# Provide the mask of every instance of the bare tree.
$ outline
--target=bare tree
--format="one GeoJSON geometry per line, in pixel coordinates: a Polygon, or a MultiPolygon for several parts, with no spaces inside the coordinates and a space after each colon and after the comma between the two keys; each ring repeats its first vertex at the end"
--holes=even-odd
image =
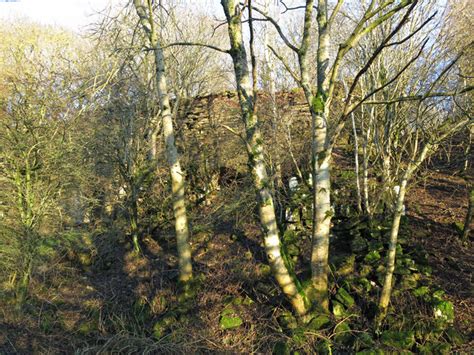
{"type": "Polygon", "coordinates": [[[173,199],[173,209],[175,220],[175,229],[177,242],[180,272],[180,280],[184,282],[188,281],[192,279],[192,273],[191,250],[189,243],[189,228],[186,210],[185,185],[185,177],[181,165],[177,149],[175,143],[175,136],[173,124],[170,99],[168,91],[165,67],[165,60],[162,46],[160,41],[160,37],[154,17],[153,5],[151,0],[146,0],[146,5],[140,0],[134,0],[133,4],[140,20],[140,25],[147,35],[150,47],[153,49],[156,70],[155,74],[156,86],[158,91],[163,130],[163,136],[166,147],[166,153],[170,171],[173,199]]]}

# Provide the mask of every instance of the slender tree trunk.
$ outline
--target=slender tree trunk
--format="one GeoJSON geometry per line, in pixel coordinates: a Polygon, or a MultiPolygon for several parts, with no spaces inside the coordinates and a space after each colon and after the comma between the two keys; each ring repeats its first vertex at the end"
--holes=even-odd
{"type": "Polygon", "coordinates": [[[464,152],[465,158],[464,162],[463,169],[464,174],[468,170],[469,166],[471,153],[472,145],[472,137],[474,129],[474,125],[470,126],[472,127],[467,127],[468,133],[468,137],[466,147],[464,152]]]}
{"type": "Polygon", "coordinates": [[[370,136],[370,124],[367,129],[362,149],[363,159],[363,190],[364,206],[365,212],[370,219],[372,212],[369,199],[369,183],[368,179],[369,165],[369,155],[368,148],[370,136]]]}
{"type": "MultiPolygon", "coordinates": [[[[329,44],[330,40],[329,29],[327,25],[327,0],[318,0],[318,12],[317,17],[319,33],[318,38],[317,67],[318,72],[317,95],[311,99],[312,123],[312,155],[313,193],[313,217],[311,262],[312,278],[312,285],[315,292],[313,296],[316,304],[326,310],[329,306],[328,291],[328,277],[329,237],[331,221],[333,212],[330,203],[330,172],[331,152],[327,147],[328,135],[329,104],[327,97],[327,85],[325,81],[327,75],[329,59],[329,44]]],[[[305,76],[302,72],[303,83],[307,81],[307,71],[302,60],[305,76]]]]}
{"type": "Polygon", "coordinates": [[[263,229],[265,250],[273,273],[281,289],[288,298],[297,314],[303,315],[307,312],[303,296],[300,293],[285,263],[281,253],[281,245],[276,220],[275,210],[270,188],[271,184],[267,172],[264,160],[262,137],[258,125],[258,118],[255,112],[255,100],[248,67],[247,56],[242,36],[241,19],[241,14],[237,8],[234,0],[221,0],[228,24],[228,30],[231,47],[230,52],[233,62],[238,94],[242,113],[242,118],[245,126],[247,150],[249,162],[249,169],[257,195],[260,220],[263,229]]]}
{"type": "MultiPolygon", "coordinates": [[[[269,34],[268,26],[264,28],[264,52],[265,78],[267,82],[268,90],[270,97],[270,106],[272,118],[272,136],[276,154],[274,154],[272,161],[272,169],[274,192],[274,198],[276,206],[276,211],[278,211],[278,222],[283,224],[284,218],[284,209],[283,204],[279,198],[279,192],[283,186],[281,167],[281,161],[278,152],[278,126],[280,117],[277,104],[276,89],[274,73],[274,64],[273,57],[269,55],[269,51],[268,47],[273,45],[273,42],[269,34]]],[[[265,11],[269,13],[275,18],[273,8],[269,0],[266,0],[264,5],[265,7],[265,11]]]]}
{"type": "Polygon", "coordinates": [[[138,208],[137,199],[136,188],[133,184],[131,187],[132,193],[129,210],[130,230],[132,238],[132,242],[134,250],[137,254],[140,253],[139,239],[138,222],[138,208]]]}
{"type": "Polygon", "coordinates": [[[389,303],[392,289],[392,280],[395,267],[396,248],[398,237],[400,222],[403,211],[403,207],[408,177],[408,169],[402,179],[395,209],[393,216],[390,237],[386,270],[381,297],[380,296],[379,306],[380,316],[382,320],[385,317],[387,308],[389,303]]]}
{"type": "Polygon", "coordinates": [[[362,211],[362,205],[361,190],[360,179],[359,156],[358,138],[356,126],[355,122],[354,113],[351,114],[351,118],[354,140],[354,155],[355,167],[356,183],[357,205],[357,209],[360,214],[362,211]]]}
{"type": "Polygon", "coordinates": [[[180,269],[180,281],[186,282],[192,278],[192,272],[191,249],[189,243],[189,229],[186,210],[185,185],[185,176],[181,166],[175,142],[174,130],[169,97],[167,89],[163,53],[161,48],[156,47],[155,52],[157,85],[159,93],[163,124],[163,133],[166,149],[166,155],[169,166],[172,186],[173,206],[179,263],[180,269]]]}
{"type": "Polygon", "coordinates": [[[382,320],[385,318],[390,300],[392,290],[392,286],[393,273],[395,268],[396,254],[396,247],[397,243],[401,217],[403,214],[403,209],[407,185],[408,181],[413,173],[426,157],[432,146],[428,142],[423,148],[415,162],[410,162],[402,178],[400,185],[400,189],[397,198],[396,206],[393,215],[390,237],[387,261],[386,270],[381,296],[379,302],[379,312],[377,316],[377,325],[379,326],[382,320]]]}
{"type": "Polygon", "coordinates": [[[466,216],[463,229],[462,238],[464,241],[468,241],[470,236],[472,220],[473,220],[474,208],[474,185],[470,187],[469,196],[468,210],[466,216]]]}
{"type": "Polygon", "coordinates": [[[143,28],[148,35],[150,43],[153,49],[156,69],[156,81],[162,118],[163,132],[163,136],[166,148],[166,155],[169,166],[171,180],[173,201],[173,210],[175,221],[175,228],[177,243],[180,277],[180,281],[186,282],[192,279],[192,266],[191,249],[189,243],[189,229],[186,210],[185,187],[185,177],[181,166],[177,149],[175,143],[175,138],[171,108],[165,73],[165,65],[163,51],[156,31],[152,13],[152,8],[151,1],[147,0],[148,9],[143,5],[141,0],[134,0],[134,5],[143,28]]]}

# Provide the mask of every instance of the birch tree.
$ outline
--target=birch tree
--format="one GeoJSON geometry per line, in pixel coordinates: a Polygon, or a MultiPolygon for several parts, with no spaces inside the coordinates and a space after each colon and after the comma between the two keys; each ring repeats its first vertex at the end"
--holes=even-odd
{"type": "MultiPolygon", "coordinates": [[[[303,316],[307,311],[304,298],[295,281],[289,271],[282,256],[281,243],[278,230],[273,198],[271,192],[271,185],[264,159],[264,148],[261,133],[259,127],[259,121],[256,111],[256,77],[255,58],[252,58],[252,74],[249,68],[247,52],[244,43],[242,29],[242,8],[233,0],[220,0],[226,17],[231,48],[227,51],[232,57],[242,118],[245,128],[245,142],[247,150],[249,165],[249,169],[257,195],[260,222],[263,229],[265,250],[273,273],[284,294],[288,297],[296,313],[303,316]]],[[[251,25],[251,39],[253,36],[251,25]]]]}
{"type": "Polygon", "coordinates": [[[354,92],[358,86],[359,79],[385,47],[394,45],[391,41],[407,21],[418,2],[413,0],[395,2],[391,1],[380,2],[373,0],[359,9],[360,17],[354,20],[355,25],[348,36],[340,41],[333,60],[330,51],[339,39],[332,28],[344,1],[339,0],[330,13],[327,0],[307,0],[305,5],[291,8],[285,5],[287,10],[304,10],[303,29],[300,42],[296,45],[290,41],[278,23],[263,11],[254,8],[266,20],[272,22],[284,43],[298,56],[299,72],[295,73],[285,58],[275,51],[273,52],[284,64],[298,84],[303,90],[309,107],[312,119],[312,148],[311,152],[313,184],[313,224],[311,262],[313,293],[312,299],[324,309],[328,309],[328,264],[329,240],[332,212],[330,197],[331,189],[330,175],[332,151],[342,130],[351,113],[358,105],[355,99],[354,92]],[[371,55],[368,61],[352,77],[350,86],[345,97],[342,112],[336,113],[329,111],[335,95],[336,85],[340,77],[341,68],[348,53],[366,36],[376,28],[402,11],[406,11],[399,18],[396,24],[371,55]],[[317,53],[316,58],[317,78],[316,85],[312,84],[309,70],[311,63],[308,55],[311,42],[312,30],[314,26],[313,14],[316,9],[317,43],[317,53]]]}
{"type": "Polygon", "coordinates": [[[153,52],[156,70],[155,75],[156,85],[158,92],[162,123],[163,137],[166,148],[166,154],[169,166],[173,199],[173,210],[175,221],[175,229],[177,244],[180,274],[179,281],[186,282],[192,279],[192,273],[191,250],[189,242],[189,227],[186,209],[185,186],[185,177],[181,165],[175,142],[175,136],[172,117],[170,98],[168,93],[164,54],[160,38],[159,29],[162,24],[155,23],[152,1],[146,0],[146,4],[141,0],[134,0],[133,4],[139,18],[140,25],[146,34],[151,48],[153,52]]]}

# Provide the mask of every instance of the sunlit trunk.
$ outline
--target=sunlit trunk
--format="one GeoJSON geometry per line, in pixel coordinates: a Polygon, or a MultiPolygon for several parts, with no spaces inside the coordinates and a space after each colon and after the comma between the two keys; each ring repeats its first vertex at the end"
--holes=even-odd
{"type": "Polygon", "coordinates": [[[156,80],[162,119],[163,134],[166,150],[166,157],[169,165],[173,202],[173,212],[175,220],[175,231],[176,235],[180,276],[179,277],[180,281],[185,282],[192,279],[192,270],[191,249],[189,243],[189,229],[186,210],[185,187],[185,177],[181,166],[177,149],[175,143],[175,138],[170,101],[167,85],[165,71],[165,64],[163,52],[155,27],[153,16],[152,2],[147,0],[147,7],[143,5],[141,0],[134,0],[134,5],[140,20],[142,26],[148,36],[150,44],[153,48],[156,71],[156,80]]]}
{"type": "Polygon", "coordinates": [[[362,211],[362,204],[361,191],[360,178],[359,157],[359,153],[358,138],[354,115],[352,112],[351,117],[352,127],[353,131],[354,143],[354,155],[355,169],[356,187],[357,209],[360,214],[362,211]]]}
{"type": "Polygon", "coordinates": [[[270,181],[265,164],[262,137],[258,125],[259,121],[255,111],[255,100],[248,65],[247,56],[242,36],[241,13],[236,8],[234,0],[220,0],[227,19],[229,36],[231,47],[230,53],[232,57],[243,121],[246,133],[245,138],[249,162],[249,170],[251,174],[254,187],[257,193],[257,197],[260,221],[263,230],[265,251],[275,278],[278,284],[291,303],[296,313],[303,316],[306,312],[304,298],[300,293],[282,257],[281,244],[278,231],[270,181]]]}
{"type": "Polygon", "coordinates": [[[462,239],[466,241],[469,239],[471,230],[471,226],[473,218],[474,208],[474,186],[470,186],[469,196],[468,209],[464,223],[464,226],[462,235],[462,239]]]}
{"type": "MultiPolygon", "coordinates": [[[[312,276],[312,284],[314,293],[312,297],[315,304],[325,310],[329,309],[328,288],[328,275],[329,239],[331,220],[333,213],[330,202],[330,193],[331,189],[330,178],[331,151],[327,148],[328,138],[329,104],[327,97],[327,85],[325,81],[328,69],[330,36],[327,21],[327,0],[318,0],[318,10],[317,19],[319,32],[318,37],[317,66],[317,93],[311,100],[312,132],[312,152],[313,198],[313,216],[311,266],[312,276]]],[[[308,83],[308,73],[305,62],[301,61],[303,83],[308,83]]],[[[308,14],[308,6],[305,13],[308,14]]],[[[307,93],[307,98],[311,96],[307,93]]]]}
{"type": "Polygon", "coordinates": [[[179,157],[175,143],[175,139],[173,123],[169,98],[166,81],[163,53],[161,48],[155,48],[156,73],[156,77],[162,115],[163,133],[166,149],[166,155],[169,166],[172,187],[173,205],[173,211],[174,215],[180,273],[179,279],[184,282],[189,281],[192,277],[192,270],[191,249],[189,243],[189,229],[186,210],[185,185],[185,176],[180,163],[179,157]]]}
{"type": "Polygon", "coordinates": [[[404,209],[404,203],[407,185],[408,181],[413,173],[426,157],[432,146],[430,144],[426,144],[415,161],[410,162],[404,174],[400,183],[400,187],[396,202],[395,209],[393,215],[387,259],[386,271],[382,291],[379,302],[379,312],[377,318],[378,326],[386,315],[389,303],[393,285],[393,274],[395,269],[396,253],[396,249],[398,238],[401,217],[402,217],[404,209]]]}

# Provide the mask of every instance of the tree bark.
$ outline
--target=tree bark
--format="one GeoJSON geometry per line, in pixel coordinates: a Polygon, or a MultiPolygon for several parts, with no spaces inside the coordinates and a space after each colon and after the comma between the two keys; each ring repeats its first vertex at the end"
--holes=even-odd
{"type": "Polygon", "coordinates": [[[175,228],[179,263],[180,281],[186,282],[192,279],[192,266],[191,249],[189,243],[189,229],[186,210],[185,185],[185,178],[184,173],[181,167],[179,156],[175,143],[175,138],[169,94],[167,87],[164,57],[163,50],[156,31],[152,14],[152,6],[150,0],[147,1],[148,5],[148,15],[146,9],[141,0],[134,0],[134,5],[140,20],[141,25],[147,34],[150,44],[153,49],[156,69],[156,80],[162,119],[163,136],[166,149],[166,155],[170,172],[173,202],[173,212],[175,220],[175,228]]]}
{"type": "Polygon", "coordinates": [[[301,316],[306,313],[304,298],[298,289],[282,257],[281,246],[276,220],[275,210],[271,193],[271,185],[264,162],[263,143],[259,127],[259,121],[255,111],[255,99],[252,87],[245,48],[243,41],[241,23],[241,14],[234,0],[221,0],[228,24],[228,30],[231,47],[230,52],[233,62],[239,100],[246,133],[245,137],[249,162],[249,169],[257,195],[260,221],[263,229],[265,250],[273,273],[283,292],[290,301],[296,313],[301,316]]]}
{"type": "MultiPolygon", "coordinates": [[[[311,262],[312,278],[312,284],[314,291],[313,297],[316,304],[327,311],[329,307],[328,290],[328,275],[329,239],[331,220],[333,212],[330,203],[330,171],[331,151],[327,148],[328,138],[328,127],[329,103],[327,99],[328,89],[326,80],[329,62],[329,45],[330,37],[327,19],[327,0],[318,0],[318,11],[317,18],[319,34],[318,39],[317,66],[317,95],[311,99],[312,133],[312,153],[313,191],[313,217],[311,262]]],[[[301,76],[305,83],[307,74],[301,76]]],[[[310,0],[307,4],[312,5],[310,0]]]]}
{"type": "Polygon", "coordinates": [[[398,192],[397,200],[392,222],[387,260],[386,271],[381,296],[379,302],[379,309],[377,317],[377,325],[379,326],[382,320],[385,318],[390,300],[392,290],[392,286],[393,273],[395,268],[396,252],[400,222],[403,212],[407,183],[413,173],[424,160],[432,147],[428,142],[423,148],[418,157],[415,161],[410,162],[401,180],[399,194],[398,192]]]}
{"type": "Polygon", "coordinates": [[[464,225],[462,236],[462,240],[467,241],[469,240],[471,230],[471,226],[473,218],[474,210],[474,186],[470,186],[469,198],[468,209],[465,220],[464,225]]]}

